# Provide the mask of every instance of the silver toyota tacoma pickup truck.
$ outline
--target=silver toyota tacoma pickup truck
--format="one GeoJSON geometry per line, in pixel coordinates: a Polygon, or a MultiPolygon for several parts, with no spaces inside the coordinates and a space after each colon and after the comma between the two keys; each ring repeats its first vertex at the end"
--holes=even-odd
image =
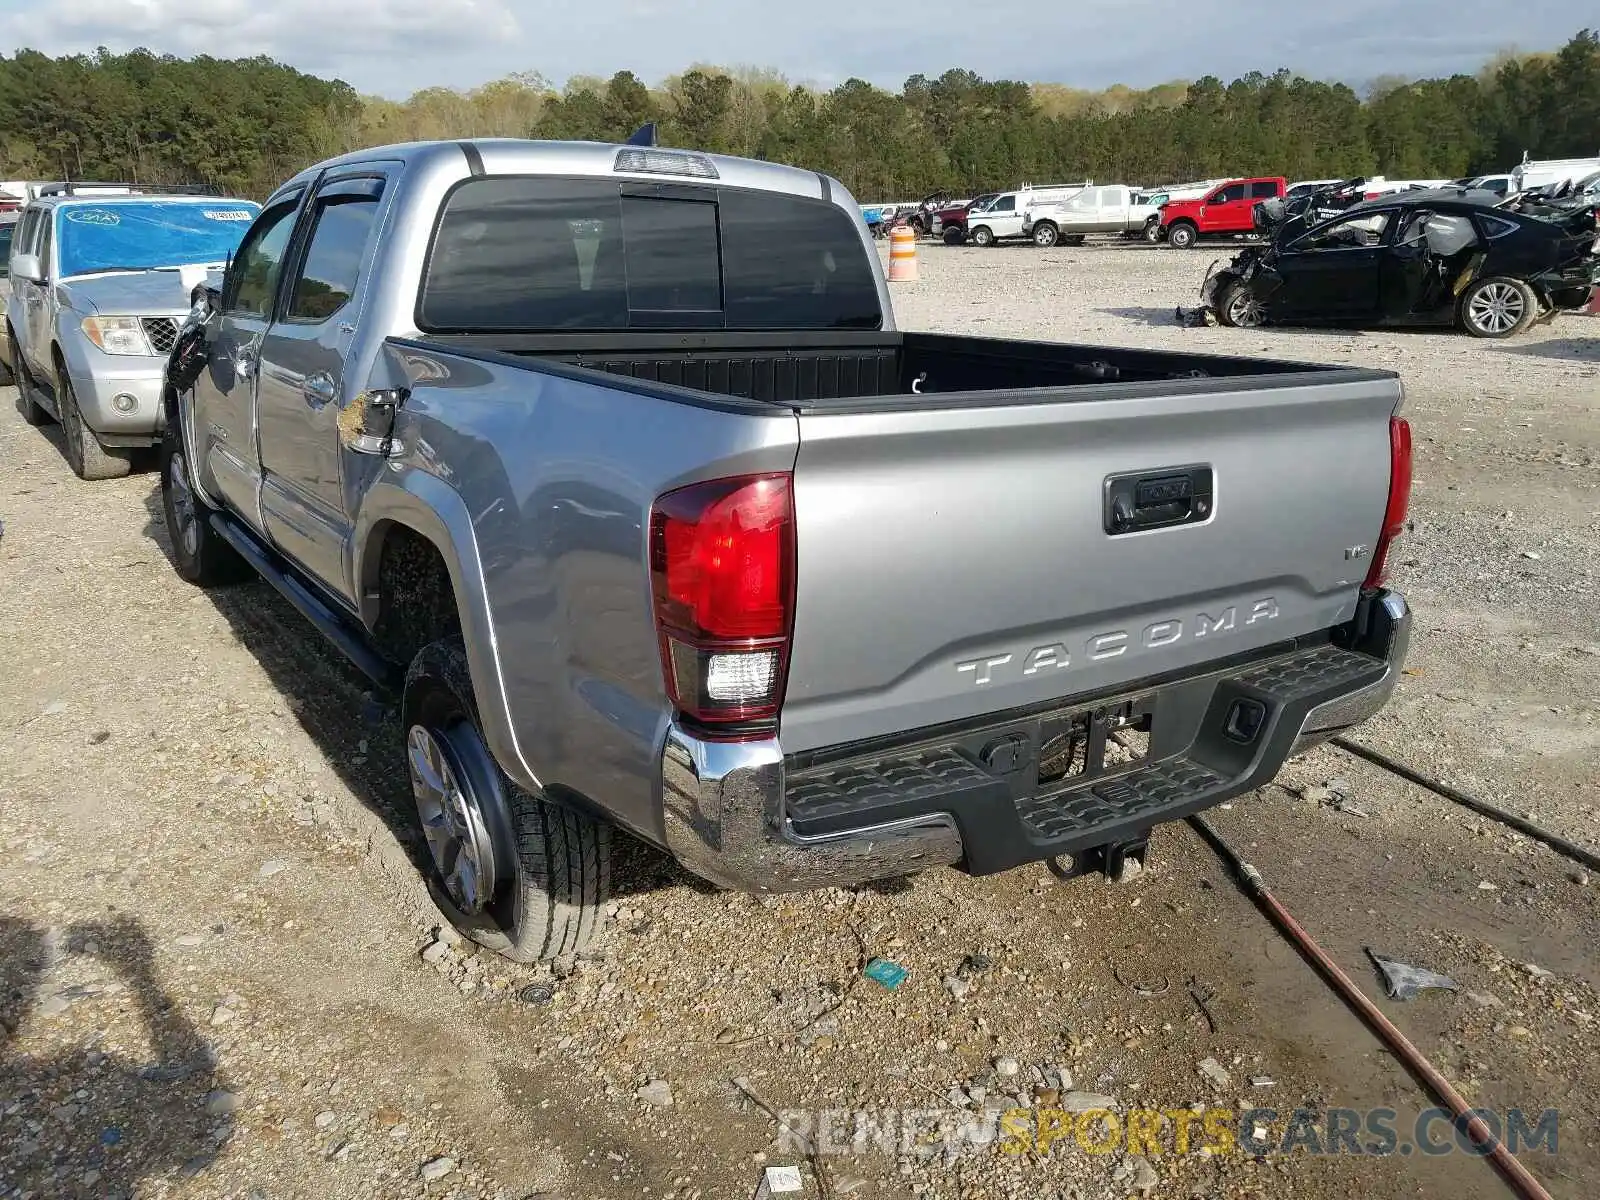
{"type": "Polygon", "coordinates": [[[162,486],[176,570],[201,586],[259,572],[372,678],[399,687],[408,767],[441,907],[473,939],[522,961],[575,953],[593,932],[607,887],[608,829],[621,826],[715,885],[764,892],[846,885],[947,865],[982,874],[1049,859],[1062,871],[1122,873],[1142,859],[1151,829],[1265,784],[1291,755],[1375,713],[1394,689],[1409,636],[1408,606],[1384,585],[1391,544],[1405,524],[1412,455],[1399,381],[1387,372],[1191,354],[896,332],[881,266],[854,200],[835,179],[774,164],[635,146],[487,140],[377,148],[309,168],[271,196],[216,290],[199,301],[171,365],[162,486]]]}

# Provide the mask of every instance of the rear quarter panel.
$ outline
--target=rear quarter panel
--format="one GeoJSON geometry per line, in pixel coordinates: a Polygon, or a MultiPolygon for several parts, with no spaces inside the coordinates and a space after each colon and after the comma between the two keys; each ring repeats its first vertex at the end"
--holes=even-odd
{"type": "Polygon", "coordinates": [[[448,531],[456,561],[470,564],[457,592],[468,606],[481,594],[481,611],[464,621],[477,692],[487,732],[501,764],[523,781],[600,806],[623,825],[660,842],[656,763],[670,714],[655,635],[648,567],[648,525],[652,502],[665,491],[707,478],[792,469],[799,438],[793,412],[755,404],[708,405],[681,389],[595,381],[586,372],[536,367],[497,355],[470,356],[410,344],[387,346],[374,386],[411,381],[397,432],[405,454],[366,486],[361,504],[361,539],[388,519],[405,519],[408,497],[425,497],[431,511],[456,511],[448,531]],[[461,502],[440,502],[441,486],[461,502]]]}

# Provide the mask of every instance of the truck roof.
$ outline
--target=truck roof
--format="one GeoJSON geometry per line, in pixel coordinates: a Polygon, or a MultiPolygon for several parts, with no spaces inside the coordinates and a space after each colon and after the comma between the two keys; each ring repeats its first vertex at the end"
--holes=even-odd
{"type": "Polygon", "coordinates": [[[452,159],[476,174],[569,174],[591,176],[615,175],[714,181],[733,186],[828,199],[838,199],[854,209],[855,201],[837,180],[813,171],[763,161],[663,147],[639,147],[613,143],[502,138],[481,138],[401,143],[365,149],[333,158],[307,168],[275,190],[274,196],[291,187],[306,184],[329,168],[382,161],[431,166],[452,159]],[[652,158],[669,167],[674,156],[695,170],[634,169],[617,166],[620,151],[631,151],[647,164],[652,158]],[[714,176],[703,173],[708,165],[714,176]]]}
{"type": "Polygon", "coordinates": [[[85,206],[100,208],[130,204],[147,204],[154,202],[185,204],[216,205],[220,203],[256,205],[256,202],[237,197],[222,195],[198,195],[186,193],[167,193],[156,191],[141,193],[92,193],[69,195],[54,194],[39,196],[30,202],[30,207],[70,207],[85,206]]]}

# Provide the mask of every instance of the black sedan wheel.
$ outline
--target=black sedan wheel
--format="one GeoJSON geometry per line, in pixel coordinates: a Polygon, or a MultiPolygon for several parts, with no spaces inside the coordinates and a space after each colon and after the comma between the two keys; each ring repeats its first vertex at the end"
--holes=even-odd
{"type": "Polygon", "coordinates": [[[1461,298],[1460,321],[1466,332],[1475,337],[1497,339],[1510,337],[1526,328],[1538,314],[1538,301],[1532,289],[1525,282],[1507,277],[1489,277],[1475,282],[1461,298]]]}
{"type": "Polygon", "coordinates": [[[1262,304],[1247,282],[1236,281],[1228,286],[1217,309],[1218,318],[1224,325],[1237,328],[1255,328],[1265,323],[1265,314],[1262,304]]]}

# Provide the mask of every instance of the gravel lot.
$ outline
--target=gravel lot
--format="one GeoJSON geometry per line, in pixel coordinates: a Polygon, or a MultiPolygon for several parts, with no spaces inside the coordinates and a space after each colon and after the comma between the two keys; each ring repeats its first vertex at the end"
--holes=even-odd
{"type": "MultiPolygon", "coordinates": [[[[1400,1130],[1431,1102],[1260,917],[1187,827],[1162,829],[1141,880],[1058,885],[1042,867],[978,881],[948,870],[889,887],[764,900],[707,892],[650,850],[623,846],[613,928],[594,957],[553,974],[519,968],[432,936],[437,919],[419,883],[394,716],[265,584],[200,595],[170,570],[155,474],[91,486],[72,479],[52,430],[26,428],[5,388],[0,408],[0,1197],[345,1197],[750,1198],[765,1167],[804,1163],[764,1109],[911,1111],[950,1130],[1014,1101],[1140,1107],[1393,1108],[1400,1130]],[[894,992],[862,977],[864,959],[883,955],[911,972],[894,992]]],[[[1418,483],[1399,578],[1419,613],[1412,660],[1397,702],[1361,735],[1383,750],[1591,844],[1600,844],[1600,620],[1594,600],[1600,554],[1600,320],[1567,317],[1507,345],[1444,334],[1182,329],[1171,320],[1217,253],[1103,244],[1065,250],[923,248],[921,282],[895,287],[903,327],[1267,355],[1392,368],[1402,372],[1418,444],[1418,483]]],[[[1281,782],[1216,813],[1216,824],[1371,996],[1380,994],[1363,948],[1448,973],[1461,988],[1382,1006],[1472,1100],[1498,1109],[1561,1110],[1559,1153],[1523,1156],[1555,1197],[1576,1200],[1600,1189],[1600,1153],[1589,1103],[1600,1081],[1597,885],[1562,858],[1328,748],[1291,765],[1281,782]]],[[[1467,1197],[1507,1195],[1488,1166],[1461,1153],[1436,1158],[1170,1153],[1088,1154],[1069,1138],[1044,1155],[867,1144],[806,1174],[805,1195],[870,1197],[1467,1197]]]]}

